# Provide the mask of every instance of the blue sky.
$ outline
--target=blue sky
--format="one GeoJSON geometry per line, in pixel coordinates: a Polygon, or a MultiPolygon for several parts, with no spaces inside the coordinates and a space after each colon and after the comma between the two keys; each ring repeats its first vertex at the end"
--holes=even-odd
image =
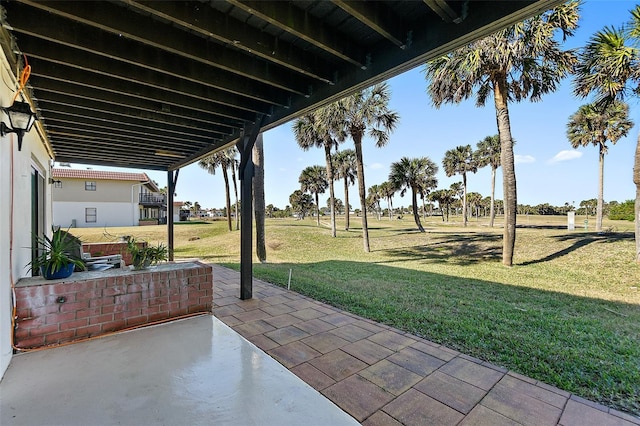
{"type": "MultiPolygon", "coordinates": [[[[534,103],[528,101],[510,104],[511,133],[517,142],[515,146],[518,203],[534,205],[547,202],[553,205],[561,205],[597,197],[598,169],[598,149],[592,146],[573,150],[565,136],[567,118],[588,101],[575,98],[571,92],[571,78],[564,80],[557,92],[543,96],[542,102],[534,103]]],[[[450,184],[461,180],[460,176],[446,177],[441,166],[445,151],[460,145],[471,144],[473,148],[486,136],[497,134],[495,112],[491,98],[484,108],[476,108],[473,98],[458,105],[447,105],[435,110],[426,93],[426,85],[422,66],[389,80],[391,91],[391,108],[399,113],[400,121],[387,146],[377,149],[371,140],[363,140],[366,188],[387,180],[391,163],[403,157],[428,156],[441,167],[438,176],[439,188],[448,188],[450,184]]],[[[287,123],[264,134],[266,203],[283,209],[288,203],[289,194],[299,188],[298,177],[304,168],[311,165],[325,165],[323,150],[317,149],[305,152],[298,147],[292,132],[292,123],[287,123]]],[[[640,102],[630,98],[630,115],[635,124],[629,135],[610,148],[605,160],[604,199],[622,201],[635,198],[635,187],[632,181],[633,159],[640,121],[640,102]]],[[[582,4],[580,26],[575,35],[564,44],[568,48],[582,47],[591,35],[605,26],[617,26],[628,19],[635,2],[627,0],[587,0],[582,4]]],[[[224,207],[224,186],[221,174],[209,175],[195,163],[180,171],[175,200],[197,202],[205,208],[224,207]]],[[[468,176],[468,190],[490,196],[490,169],[486,168],[468,176]]],[[[166,185],[166,172],[146,171],[162,187],[166,185]]],[[[496,180],[496,197],[502,200],[502,176],[499,168],[496,180]]],[[[410,202],[410,194],[401,199],[398,193],[394,199],[394,206],[407,206],[410,202]]],[[[358,208],[357,186],[352,186],[350,192],[352,208],[358,208]]],[[[343,186],[337,181],[336,196],[344,201],[343,186]]],[[[349,140],[341,145],[342,149],[353,148],[349,140]]],[[[325,207],[327,195],[319,201],[325,207]]],[[[88,167],[83,165],[72,165],[75,169],[88,167]]]]}

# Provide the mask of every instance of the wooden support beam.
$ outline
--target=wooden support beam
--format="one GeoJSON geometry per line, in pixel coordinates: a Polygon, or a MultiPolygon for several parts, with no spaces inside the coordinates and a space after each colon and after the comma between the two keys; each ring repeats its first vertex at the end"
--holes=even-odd
{"type": "Polygon", "coordinates": [[[167,173],[167,220],[168,242],[168,253],[169,261],[174,261],[174,227],[173,218],[174,208],[173,204],[174,200],[175,184],[177,180],[178,170],[175,174],[175,179],[174,177],[174,173],[171,169],[167,173]]]}
{"type": "Polygon", "coordinates": [[[257,116],[255,123],[246,123],[243,128],[241,137],[236,146],[240,152],[241,156],[241,160],[239,168],[239,172],[241,183],[241,234],[240,299],[244,300],[252,298],[252,282],[253,278],[252,271],[253,229],[252,225],[253,213],[253,177],[254,171],[252,159],[252,150],[260,130],[262,122],[262,116],[257,116]]]}

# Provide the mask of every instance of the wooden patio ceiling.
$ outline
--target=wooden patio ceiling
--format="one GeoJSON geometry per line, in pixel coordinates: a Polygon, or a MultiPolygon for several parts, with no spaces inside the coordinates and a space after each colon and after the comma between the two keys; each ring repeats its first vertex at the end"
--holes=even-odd
{"type": "Polygon", "coordinates": [[[210,1],[59,1],[1,0],[3,9],[0,41],[15,73],[25,54],[32,69],[29,83],[31,95],[57,161],[170,171],[175,170],[238,140],[244,126],[261,126],[262,130],[273,128],[319,106],[389,78],[459,46],[557,4],[559,0],[473,1],[430,0],[330,1],[305,0],[271,1],[218,0],[210,1]]]}

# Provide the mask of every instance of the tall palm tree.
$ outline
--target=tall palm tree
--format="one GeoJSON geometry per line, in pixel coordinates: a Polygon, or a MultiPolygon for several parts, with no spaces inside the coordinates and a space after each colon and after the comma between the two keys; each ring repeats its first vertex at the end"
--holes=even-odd
{"type": "Polygon", "coordinates": [[[338,140],[332,137],[331,131],[332,125],[330,112],[330,108],[321,108],[298,119],[294,122],[293,127],[295,138],[299,146],[306,151],[313,147],[324,148],[326,167],[326,175],[329,186],[329,197],[331,220],[331,233],[332,237],[336,237],[336,228],[334,182],[334,167],[332,163],[332,158],[331,151],[335,146],[336,150],[338,145],[338,140]]]}
{"type": "Polygon", "coordinates": [[[349,191],[349,186],[354,184],[356,179],[356,156],[354,150],[346,149],[348,150],[337,151],[332,160],[335,168],[335,179],[343,179],[344,184],[345,222],[345,231],[348,231],[350,226],[350,214],[349,191]]]}
{"type": "Polygon", "coordinates": [[[216,170],[218,167],[222,170],[225,187],[225,195],[227,216],[228,230],[232,232],[231,211],[230,192],[228,170],[230,163],[229,156],[223,151],[219,151],[201,159],[198,163],[200,167],[204,169],[210,174],[214,175],[216,170]]]}
{"type": "Polygon", "coordinates": [[[444,171],[448,177],[458,174],[462,175],[463,180],[462,185],[463,194],[462,203],[463,226],[467,226],[467,173],[469,172],[476,173],[478,168],[473,151],[470,145],[460,146],[453,149],[446,151],[443,161],[444,171]]]}
{"type": "Polygon", "coordinates": [[[302,171],[299,180],[302,192],[308,192],[315,197],[317,223],[318,227],[320,225],[319,196],[320,193],[324,193],[328,186],[326,175],[326,170],[322,166],[314,165],[306,168],[302,171]]]}
{"type": "MultiPolygon", "coordinates": [[[[580,54],[580,60],[576,70],[574,93],[581,97],[586,97],[592,94],[596,95],[597,101],[600,105],[610,103],[616,100],[623,100],[626,95],[640,95],[640,5],[636,5],[631,12],[631,17],[629,22],[621,28],[606,28],[596,33],[589,41],[580,54]]],[[[635,223],[636,261],[640,264],[640,135],[639,133],[635,152],[633,178],[636,188],[635,211],[635,223]]]]}
{"type": "Polygon", "coordinates": [[[239,162],[237,158],[237,154],[238,152],[236,148],[232,146],[222,151],[223,153],[228,159],[227,167],[231,170],[231,180],[233,184],[235,199],[234,209],[235,211],[235,229],[239,231],[239,221],[240,217],[239,212],[239,203],[238,190],[236,170],[237,170],[239,166],[239,162]]]}
{"type": "Polygon", "coordinates": [[[425,231],[420,221],[420,217],[418,213],[417,195],[421,192],[426,177],[434,178],[438,168],[435,163],[427,157],[413,158],[403,157],[397,162],[392,163],[388,180],[393,187],[400,192],[403,197],[407,190],[411,189],[412,199],[412,203],[414,220],[420,232],[425,232],[425,231]]]}
{"type": "Polygon", "coordinates": [[[253,192],[254,210],[254,217],[256,229],[256,253],[258,260],[262,263],[266,262],[265,222],[266,206],[265,208],[264,174],[264,160],[263,137],[262,132],[257,136],[252,153],[252,158],[254,166],[253,192]]]}
{"type": "Polygon", "coordinates": [[[388,207],[388,211],[389,221],[392,217],[392,212],[393,208],[392,199],[395,194],[396,190],[393,186],[389,181],[386,181],[379,185],[380,194],[387,202],[388,207]]]}
{"type": "Polygon", "coordinates": [[[599,147],[599,177],[596,222],[596,232],[602,232],[603,204],[603,193],[604,159],[608,149],[607,141],[616,144],[618,140],[626,135],[633,125],[628,116],[628,105],[619,101],[614,101],[600,106],[594,103],[581,106],[570,118],[567,127],[567,136],[571,145],[574,149],[583,146],[593,145],[599,147]]]}
{"type": "Polygon", "coordinates": [[[477,143],[476,157],[476,161],[479,168],[489,165],[491,168],[491,186],[490,213],[489,226],[493,228],[495,217],[495,181],[497,168],[500,167],[501,148],[499,135],[495,135],[491,136],[488,136],[477,143]]]}
{"type": "Polygon", "coordinates": [[[573,1],[561,5],[556,8],[497,32],[490,36],[467,45],[449,54],[439,57],[426,65],[426,77],[429,82],[428,91],[434,105],[438,107],[446,103],[458,103],[472,96],[475,90],[477,106],[484,105],[489,95],[493,94],[501,146],[501,162],[503,169],[503,187],[505,211],[505,222],[503,238],[503,265],[512,266],[516,234],[516,221],[517,199],[513,147],[509,117],[508,102],[529,98],[533,101],[539,101],[543,94],[555,91],[560,81],[571,71],[577,56],[571,51],[563,51],[555,34],[558,29],[565,38],[572,35],[577,26],[578,16],[578,1],[573,1]]]}
{"type": "Polygon", "coordinates": [[[370,249],[367,219],[366,198],[363,157],[362,152],[362,139],[366,134],[374,140],[376,147],[384,147],[389,140],[390,133],[393,131],[399,120],[399,116],[396,112],[389,109],[390,91],[387,83],[375,85],[371,88],[356,93],[333,104],[335,108],[333,114],[337,118],[336,123],[340,123],[335,127],[335,133],[340,140],[347,136],[351,137],[354,143],[359,195],[362,212],[362,226],[364,251],[369,253],[370,249]]]}

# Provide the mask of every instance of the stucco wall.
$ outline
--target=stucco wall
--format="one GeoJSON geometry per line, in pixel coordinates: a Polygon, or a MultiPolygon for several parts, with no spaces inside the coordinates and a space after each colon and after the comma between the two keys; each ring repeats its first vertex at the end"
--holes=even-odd
{"type": "MultiPolygon", "coordinates": [[[[51,229],[51,186],[46,182],[50,176],[50,158],[35,126],[23,139],[22,150],[18,151],[16,134],[8,134],[0,139],[0,242],[0,315],[0,378],[4,373],[12,356],[12,283],[23,277],[30,276],[29,270],[26,266],[31,259],[31,167],[38,169],[45,180],[44,191],[44,229],[51,229]]],[[[4,84],[0,86],[0,106],[11,106],[13,94],[4,84]]],[[[11,75],[6,69],[6,59],[1,55],[0,69],[6,82],[12,81],[11,75]]],[[[1,113],[0,117],[4,122],[9,123],[5,113],[1,113]]]]}
{"type": "Polygon", "coordinates": [[[55,225],[59,225],[65,229],[72,224],[72,220],[76,220],[76,227],[105,227],[128,226],[138,226],[139,210],[138,204],[133,205],[129,202],[98,202],[88,201],[68,202],[56,201],[53,205],[53,218],[55,225]],[[87,223],[85,219],[85,208],[96,208],[97,215],[95,223],[87,223]]]}
{"type": "Polygon", "coordinates": [[[133,201],[137,204],[141,183],[133,181],[122,181],[99,179],[100,180],[92,179],[56,178],[61,181],[61,187],[53,187],[53,196],[55,201],[72,202],[80,201],[93,202],[131,203],[133,196],[133,201]],[[95,191],[91,191],[85,190],[85,181],[95,182],[96,186],[95,191]]]}
{"type": "MultiPolygon", "coordinates": [[[[44,215],[44,229],[51,229],[51,186],[46,182],[50,176],[50,156],[35,124],[29,133],[24,135],[21,151],[18,151],[17,135],[11,132],[0,138],[0,379],[10,362],[13,353],[12,342],[12,284],[20,279],[31,275],[26,265],[31,259],[31,167],[38,169],[45,181],[44,188],[44,204],[41,208],[44,215]]],[[[0,73],[4,84],[0,85],[0,106],[7,107],[12,105],[14,94],[13,87],[17,87],[15,75],[10,69],[4,51],[0,48],[0,73]]],[[[0,119],[6,124],[10,124],[5,113],[0,113],[0,119]]],[[[21,95],[17,100],[24,100],[21,95]]]]}

